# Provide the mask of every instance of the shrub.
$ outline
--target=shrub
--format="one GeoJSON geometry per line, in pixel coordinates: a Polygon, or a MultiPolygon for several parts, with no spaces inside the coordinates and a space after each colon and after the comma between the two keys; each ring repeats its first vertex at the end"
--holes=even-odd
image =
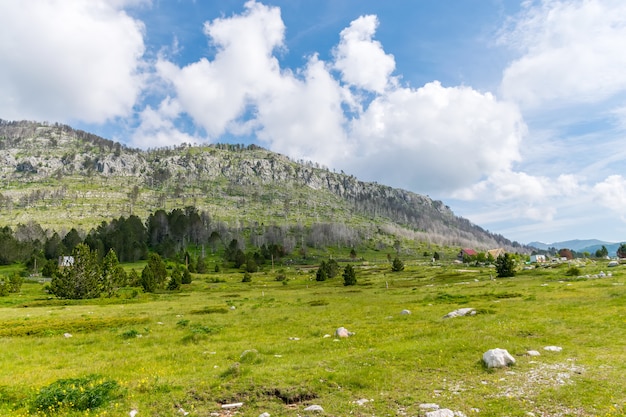
{"type": "Polygon", "coordinates": [[[505,255],[500,255],[496,260],[495,265],[498,277],[512,277],[516,275],[515,266],[515,260],[507,253],[503,254],[505,255]]]}
{"type": "Polygon", "coordinates": [[[59,412],[61,410],[75,410],[82,411],[95,409],[109,402],[118,395],[119,386],[116,381],[108,379],[104,379],[96,375],[91,375],[81,378],[60,379],[45,387],[39,390],[31,405],[31,412],[36,413],[42,413],[47,415],[59,412]]]}
{"type": "Polygon", "coordinates": [[[245,272],[243,277],[242,282],[251,282],[251,278],[252,278],[251,274],[249,272],[245,272]]]}
{"type": "Polygon", "coordinates": [[[183,268],[182,283],[183,284],[191,284],[192,280],[192,278],[191,271],[187,268],[183,268]]]}
{"type": "Polygon", "coordinates": [[[577,276],[581,275],[581,272],[579,268],[575,266],[573,266],[569,268],[565,273],[566,276],[577,276]]]}
{"type": "Polygon", "coordinates": [[[391,268],[393,272],[399,272],[404,270],[404,263],[397,257],[393,260],[392,264],[392,268],[391,268]]]}
{"type": "Polygon", "coordinates": [[[344,269],[343,275],[344,281],[344,286],[349,286],[356,285],[357,280],[356,279],[356,275],[354,269],[351,265],[347,265],[344,269]]]}

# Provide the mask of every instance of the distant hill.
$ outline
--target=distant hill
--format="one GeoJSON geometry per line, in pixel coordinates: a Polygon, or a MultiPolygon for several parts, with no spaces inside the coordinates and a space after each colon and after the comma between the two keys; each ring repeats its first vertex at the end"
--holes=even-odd
{"type": "Polygon", "coordinates": [[[616,252],[620,245],[620,243],[608,242],[595,239],[580,240],[576,239],[566,241],[556,242],[548,244],[540,242],[530,242],[527,246],[533,247],[542,250],[547,250],[551,248],[560,249],[566,248],[578,252],[588,252],[591,254],[595,254],[595,252],[605,246],[609,252],[609,256],[615,256],[616,252]]]}
{"type": "Polygon", "coordinates": [[[34,221],[46,228],[61,231],[76,227],[87,231],[105,221],[134,214],[144,219],[156,210],[193,206],[210,214],[212,221],[243,228],[253,225],[294,225],[329,224],[361,230],[364,237],[382,234],[426,241],[442,245],[481,248],[503,247],[510,251],[526,252],[526,248],[499,235],[491,233],[452,212],[444,203],[408,191],[374,183],[363,182],[350,175],[331,171],[312,162],[296,161],[256,146],[230,145],[182,146],[146,150],[132,149],[123,145],[65,125],[23,121],[14,122],[0,121],[0,225],[16,225],[34,221]]]}

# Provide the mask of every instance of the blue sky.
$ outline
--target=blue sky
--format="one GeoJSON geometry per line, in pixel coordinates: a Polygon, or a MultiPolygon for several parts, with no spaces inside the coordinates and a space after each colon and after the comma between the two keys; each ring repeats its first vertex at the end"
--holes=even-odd
{"type": "Polygon", "coordinates": [[[363,179],[410,190],[444,201],[456,213],[489,230],[520,242],[597,238],[614,242],[626,241],[626,153],[624,149],[626,125],[626,3],[620,0],[458,0],[454,1],[304,0],[243,1],[141,0],[7,0],[0,3],[0,38],[12,41],[0,43],[0,119],[62,122],[135,147],[147,148],[192,143],[254,143],[297,159],[312,160],[363,179]]]}

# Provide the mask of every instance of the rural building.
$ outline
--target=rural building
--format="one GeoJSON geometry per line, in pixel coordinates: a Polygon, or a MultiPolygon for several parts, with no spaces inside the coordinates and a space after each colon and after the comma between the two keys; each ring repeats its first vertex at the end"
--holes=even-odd
{"type": "Polygon", "coordinates": [[[538,254],[536,255],[531,255],[530,258],[530,263],[541,263],[546,262],[546,257],[547,256],[538,254]]]}
{"type": "Polygon", "coordinates": [[[74,257],[72,256],[59,256],[58,261],[58,266],[61,267],[69,267],[74,265],[74,257]]]}
{"type": "Polygon", "coordinates": [[[462,262],[465,256],[472,257],[477,255],[478,254],[474,249],[466,248],[462,248],[456,258],[462,262]]]}
{"type": "Polygon", "coordinates": [[[487,251],[485,255],[488,259],[490,255],[492,256],[494,260],[498,258],[499,256],[503,256],[506,252],[503,248],[495,248],[497,249],[492,249],[487,251]]]}

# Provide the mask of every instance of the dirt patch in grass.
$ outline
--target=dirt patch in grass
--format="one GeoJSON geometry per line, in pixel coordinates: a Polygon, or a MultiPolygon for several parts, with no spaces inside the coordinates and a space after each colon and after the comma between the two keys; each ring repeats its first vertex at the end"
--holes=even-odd
{"type": "Polygon", "coordinates": [[[198,310],[194,310],[190,311],[190,314],[198,315],[213,314],[224,314],[228,313],[228,309],[224,307],[205,307],[203,308],[198,310]]]}

